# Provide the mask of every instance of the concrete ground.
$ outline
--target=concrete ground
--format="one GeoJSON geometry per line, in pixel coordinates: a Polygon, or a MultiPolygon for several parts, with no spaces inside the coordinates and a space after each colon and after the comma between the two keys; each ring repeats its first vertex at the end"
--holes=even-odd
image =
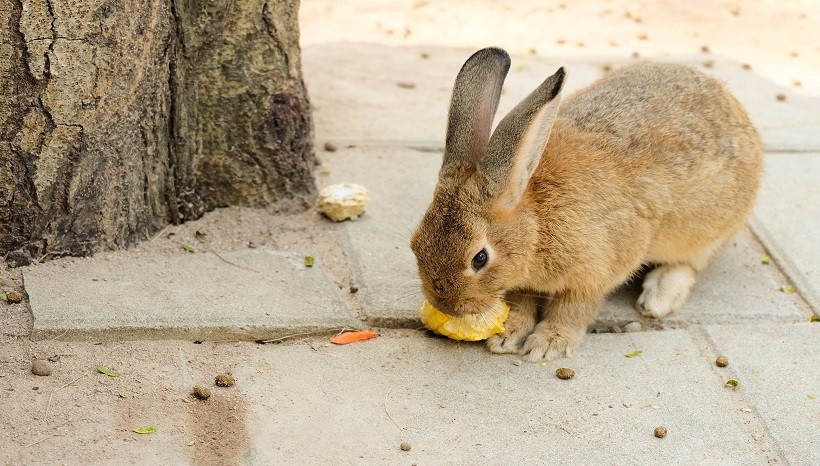
{"type": "Polygon", "coordinates": [[[820,326],[810,318],[820,314],[820,246],[818,242],[820,187],[820,8],[810,2],[688,2],[684,10],[675,2],[474,2],[463,4],[405,1],[382,2],[311,0],[302,3],[303,65],[315,112],[318,183],[357,182],[369,187],[373,203],[359,221],[335,225],[312,212],[284,217],[253,209],[223,209],[188,224],[169,228],[129,251],[101,253],[92,258],[55,260],[23,269],[0,268],[1,291],[24,293],[22,304],[0,303],[0,409],[3,428],[0,464],[258,464],[621,463],[820,464],[817,429],[820,419],[820,326]],[[642,318],[632,308],[640,284],[627,284],[609,297],[585,342],[572,358],[545,364],[521,364],[515,356],[491,356],[480,343],[457,343],[421,331],[417,314],[421,298],[408,236],[431,197],[441,153],[447,107],[454,74],[474,49],[491,44],[505,46],[515,55],[498,114],[503,114],[559,65],[568,69],[567,92],[582,88],[613,68],[642,59],[689,62],[724,80],[748,109],[768,150],[759,200],[749,224],[702,275],[685,307],[662,321],[642,318]],[[330,345],[328,337],[344,328],[374,328],[379,338],[347,346],[330,345]],[[50,358],[51,376],[31,375],[32,360],[50,358]],[[212,386],[215,374],[232,372],[237,384],[229,389],[212,386]],[[209,386],[213,395],[205,402],[190,395],[194,384],[209,386]],[[554,376],[556,367],[573,368],[576,377],[565,381],[554,376]],[[137,434],[133,428],[155,426],[155,434],[137,434]],[[730,359],[725,369],[714,365],[718,354],[730,359]],[[119,377],[106,376],[95,365],[118,371],[119,377]],[[667,427],[666,438],[653,437],[657,426],[667,427]],[[314,267],[305,267],[305,256],[316,258],[314,267]],[[617,333],[629,324],[641,331],[617,333]]]}

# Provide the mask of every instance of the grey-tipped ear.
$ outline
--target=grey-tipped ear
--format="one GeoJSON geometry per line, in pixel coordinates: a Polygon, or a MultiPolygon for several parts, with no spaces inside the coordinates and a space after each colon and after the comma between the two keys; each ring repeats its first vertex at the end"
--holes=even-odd
{"type": "Polygon", "coordinates": [[[488,152],[479,165],[491,185],[491,190],[503,207],[513,207],[519,202],[532,174],[538,165],[542,154],[546,146],[552,126],[557,114],[560,102],[559,95],[565,79],[565,73],[562,67],[557,72],[548,78],[536,89],[504,117],[495,130],[490,140],[488,152]]]}
{"type": "Polygon", "coordinates": [[[486,155],[493,119],[497,109],[503,83],[510,66],[510,58],[506,51],[499,48],[485,48],[475,53],[465,62],[456,79],[451,100],[447,130],[443,166],[476,164],[486,155]]]}

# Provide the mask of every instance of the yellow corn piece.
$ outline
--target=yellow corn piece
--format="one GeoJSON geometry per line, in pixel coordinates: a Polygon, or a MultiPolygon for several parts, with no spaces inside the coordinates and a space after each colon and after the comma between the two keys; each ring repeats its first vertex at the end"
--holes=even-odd
{"type": "Polygon", "coordinates": [[[439,334],[455,340],[470,341],[483,340],[504,331],[504,325],[509,313],[509,307],[502,300],[490,310],[481,314],[472,314],[461,317],[456,317],[443,313],[436,308],[425,299],[421,309],[421,320],[425,327],[439,334]]]}

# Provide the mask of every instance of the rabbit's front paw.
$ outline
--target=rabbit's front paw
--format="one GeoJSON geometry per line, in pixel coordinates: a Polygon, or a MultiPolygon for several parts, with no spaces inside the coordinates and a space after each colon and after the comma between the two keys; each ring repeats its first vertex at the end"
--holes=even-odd
{"type": "Polygon", "coordinates": [[[693,268],[687,265],[666,265],[658,267],[647,274],[642,285],[643,290],[636,303],[637,310],[643,315],[648,317],[661,318],[678,309],[684,302],[688,296],[692,286],[695,282],[695,272],[693,268]]]}
{"type": "Polygon", "coordinates": [[[516,312],[515,309],[510,312],[508,319],[504,325],[505,329],[501,334],[492,336],[488,339],[486,344],[488,349],[494,353],[517,353],[520,349],[525,340],[532,332],[536,322],[535,316],[530,313],[522,312],[516,312]]]}
{"type": "Polygon", "coordinates": [[[530,362],[536,362],[544,360],[548,362],[570,355],[572,348],[576,346],[580,342],[583,337],[584,332],[572,330],[565,327],[558,326],[548,322],[541,322],[536,327],[532,334],[528,337],[520,353],[523,359],[530,362]]]}

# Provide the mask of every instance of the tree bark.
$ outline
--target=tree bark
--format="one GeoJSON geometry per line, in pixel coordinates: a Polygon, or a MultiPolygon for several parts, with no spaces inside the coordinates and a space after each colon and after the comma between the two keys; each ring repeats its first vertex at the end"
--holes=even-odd
{"type": "Polygon", "coordinates": [[[95,250],[121,248],[148,237],[166,225],[196,218],[212,208],[233,205],[268,206],[291,211],[305,208],[314,196],[312,130],[308,99],[301,76],[297,21],[298,2],[279,0],[242,2],[191,0],[0,0],[0,202],[0,251],[12,266],[28,263],[32,257],[92,254],[95,250]]]}

